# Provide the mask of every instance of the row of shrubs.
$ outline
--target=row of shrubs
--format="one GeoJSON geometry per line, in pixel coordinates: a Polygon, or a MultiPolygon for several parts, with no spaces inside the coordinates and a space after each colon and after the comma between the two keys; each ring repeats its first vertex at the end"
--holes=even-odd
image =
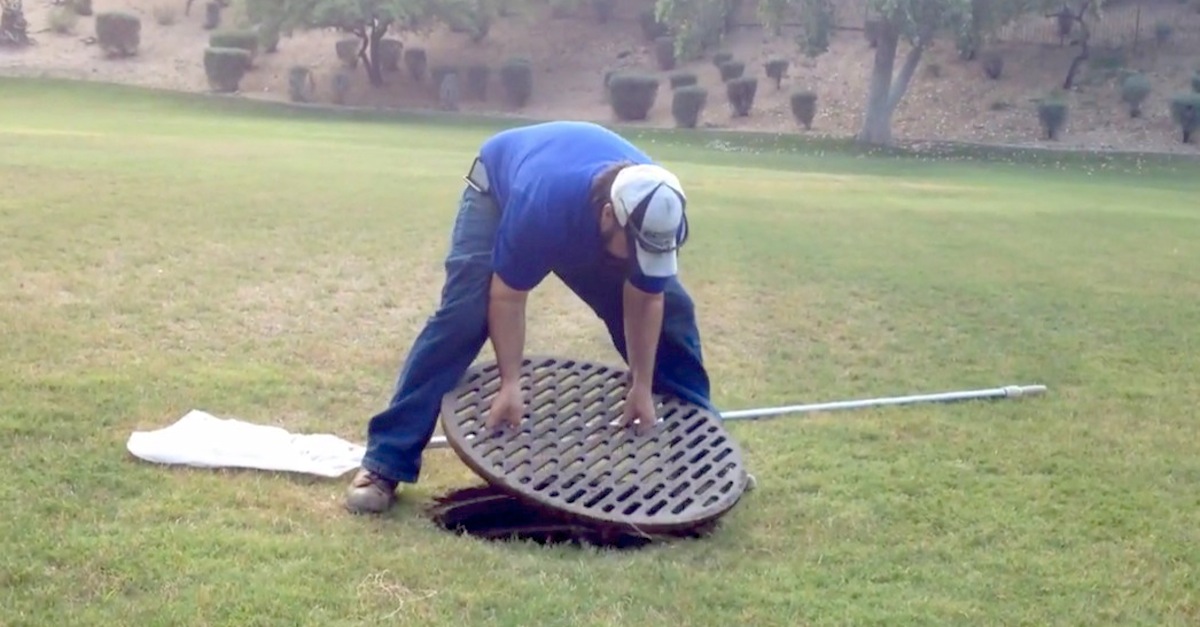
{"type": "MultiPolygon", "coordinates": [[[[656,103],[661,80],[656,76],[644,72],[615,70],[607,73],[605,77],[605,86],[607,99],[618,119],[625,121],[645,120],[656,103]]],[[[671,112],[677,128],[696,128],[702,112],[708,104],[709,90],[698,84],[697,76],[690,72],[677,72],[669,75],[669,84],[672,91],[671,112]]],[[[726,99],[735,118],[749,116],[757,92],[758,78],[750,76],[736,76],[724,82],[726,99]]],[[[796,121],[807,129],[811,129],[816,110],[816,94],[809,90],[797,90],[790,95],[791,109],[796,121]]]]}
{"type": "MultiPolygon", "coordinates": [[[[1200,127],[1200,71],[1196,71],[1190,82],[1191,91],[1178,93],[1169,99],[1168,107],[1171,118],[1181,133],[1181,141],[1189,144],[1200,127]]],[[[1058,138],[1067,121],[1069,108],[1066,102],[1057,94],[1039,101],[1037,105],[1037,112],[1040,124],[1046,139],[1054,140],[1058,138]]],[[[1148,77],[1140,73],[1131,73],[1124,78],[1120,84],[1122,102],[1127,106],[1129,115],[1136,118],[1142,116],[1142,107],[1152,88],[1148,77]]]]}

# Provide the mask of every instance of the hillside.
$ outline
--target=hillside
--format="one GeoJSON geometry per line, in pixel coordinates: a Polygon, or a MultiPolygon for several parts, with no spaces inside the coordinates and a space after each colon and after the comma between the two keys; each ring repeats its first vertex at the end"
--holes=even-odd
{"type": "MultiPolygon", "coordinates": [[[[537,117],[615,120],[602,90],[605,71],[618,68],[656,69],[652,45],[643,40],[636,17],[644,2],[622,0],[611,23],[600,26],[586,9],[565,17],[552,17],[549,5],[539,4],[522,14],[501,18],[480,43],[443,29],[420,37],[404,36],[405,47],[425,47],[430,65],[484,62],[494,67],[508,56],[525,56],[533,61],[535,75],[533,100],[519,112],[504,106],[498,96],[500,88],[494,71],[487,101],[462,100],[461,111],[499,111],[537,117]]],[[[1183,145],[1166,109],[1169,96],[1188,89],[1191,73],[1200,67],[1200,12],[1174,0],[1151,3],[1146,0],[1138,14],[1142,40],[1137,52],[1097,49],[1076,90],[1068,94],[1069,124],[1055,145],[1084,148],[1200,152],[1200,145],[1183,145]],[[1140,118],[1130,118],[1121,101],[1115,80],[1122,68],[1146,71],[1154,85],[1140,118]],[[1158,46],[1151,26],[1162,20],[1173,24],[1172,40],[1158,46]]],[[[896,115],[894,133],[898,140],[934,139],[1028,145],[1044,144],[1032,101],[1061,83],[1077,50],[1050,38],[1044,43],[997,43],[988,48],[1004,55],[1004,73],[998,81],[986,78],[979,61],[961,61],[951,41],[940,41],[926,57],[896,115]]],[[[723,47],[746,64],[746,72],[761,78],[752,114],[744,118],[732,117],[716,66],[707,58],[676,67],[696,72],[710,95],[700,123],[705,127],[805,133],[791,117],[787,96],[791,88],[814,88],[819,98],[813,134],[844,136],[857,131],[873,52],[861,30],[839,30],[829,53],[813,62],[802,57],[788,28],[775,37],[754,26],[754,7],[748,5],[723,47]],[[774,55],[786,57],[792,64],[780,90],[763,74],[763,62],[774,55]]],[[[94,16],[79,16],[66,34],[50,30],[52,4],[26,1],[25,12],[37,44],[21,50],[0,50],[0,73],[99,80],[188,91],[209,90],[201,59],[212,31],[204,30],[204,3],[198,2],[184,16],[184,0],[94,0],[93,11],[128,10],[141,18],[141,44],[136,57],[106,60],[94,42],[94,16]]],[[[262,54],[240,85],[243,97],[287,99],[289,67],[303,64],[314,71],[317,101],[332,102],[331,80],[339,65],[333,44],[346,35],[326,31],[296,33],[282,40],[276,53],[262,54]]],[[[437,91],[429,79],[417,84],[401,73],[388,73],[383,88],[371,88],[361,67],[353,73],[346,105],[400,107],[436,107],[437,91]]],[[[647,125],[672,126],[668,72],[655,72],[664,78],[647,125]]],[[[1109,10],[1105,22],[1127,20],[1134,3],[1109,10]]],[[[223,13],[223,26],[237,25],[237,5],[223,13]]]]}

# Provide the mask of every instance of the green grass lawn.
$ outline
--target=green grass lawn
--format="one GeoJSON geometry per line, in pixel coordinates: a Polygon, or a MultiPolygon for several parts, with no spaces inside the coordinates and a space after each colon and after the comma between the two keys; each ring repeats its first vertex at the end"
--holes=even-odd
{"type": "MultiPolygon", "coordinates": [[[[450,450],[428,452],[424,480],[385,518],[351,517],[340,508],[346,480],[159,467],[133,459],[123,448],[130,432],[166,426],[191,409],[362,441],[367,418],[384,405],[404,351],[438,301],[442,261],[463,171],[490,127],[431,119],[337,119],[102,87],[0,80],[0,394],[4,515],[0,519],[0,625],[344,625],[377,623],[475,625],[1194,625],[1200,622],[1200,360],[1200,167],[1193,162],[883,158],[780,140],[725,139],[720,150],[694,134],[634,133],[639,142],[680,174],[691,196],[693,237],[683,258],[684,278],[697,300],[717,401],[727,409],[1034,383],[1050,386],[1047,396],[1016,401],[878,409],[730,424],[760,482],[710,539],[624,553],[485,543],[440,531],[419,514],[432,495],[477,481],[450,450]]],[[[553,280],[533,295],[528,351],[617,360],[600,323],[553,280]]]]}

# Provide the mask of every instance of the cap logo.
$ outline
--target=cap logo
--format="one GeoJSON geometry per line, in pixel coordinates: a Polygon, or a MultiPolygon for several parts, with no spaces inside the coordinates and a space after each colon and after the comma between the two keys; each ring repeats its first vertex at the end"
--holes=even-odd
{"type": "Polygon", "coordinates": [[[681,223],[677,231],[651,231],[642,229],[642,224],[651,201],[660,188],[667,184],[660,181],[638,204],[630,214],[627,225],[641,247],[654,254],[660,254],[672,252],[682,247],[688,237],[688,226],[686,212],[686,199],[676,190],[668,186],[668,190],[677,196],[683,209],[681,213],[681,223]]]}

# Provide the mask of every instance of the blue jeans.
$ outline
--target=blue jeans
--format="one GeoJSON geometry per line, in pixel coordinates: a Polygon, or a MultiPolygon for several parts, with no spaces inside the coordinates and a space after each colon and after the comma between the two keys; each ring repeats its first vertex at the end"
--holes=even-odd
{"type": "MultiPolygon", "coordinates": [[[[363,467],[397,482],[415,483],[420,475],[422,454],[435,429],[443,396],[454,389],[488,340],[487,312],[492,268],[492,251],[501,212],[494,200],[467,187],[464,191],[452,233],[450,250],[444,264],[446,275],[439,306],[416,339],[400,371],[395,391],[388,407],[370,419],[363,467]]],[[[679,282],[673,279],[666,288],[663,329],[657,351],[653,390],[657,394],[666,393],[717,412],[710,400],[710,382],[702,360],[701,344],[692,300],[679,282]]],[[[623,326],[622,293],[625,277],[619,268],[582,267],[557,271],[556,275],[603,320],[620,355],[627,361],[623,326]]]]}

